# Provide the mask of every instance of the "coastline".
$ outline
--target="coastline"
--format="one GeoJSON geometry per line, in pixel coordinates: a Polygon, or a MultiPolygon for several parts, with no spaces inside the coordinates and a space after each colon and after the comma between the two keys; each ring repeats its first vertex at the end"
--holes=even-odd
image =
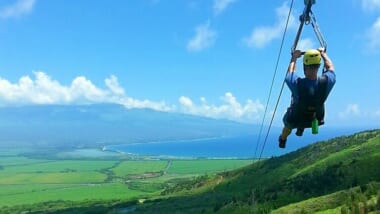
{"type": "Polygon", "coordinates": [[[160,159],[216,159],[253,159],[252,154],[244,154],[247,149],[243,147],[249,147],[252,139],[255,135],[241,135],[237,136],[226,136],[202,138],[161,141],[153,141],[142,143],[119,144],[103,146],[101,151],[113,152],[118,154],[134,156],[135,157],[142,157],[160,159]],[[242,146],[234,147],[235,142],[239,142],[242,146]],[[234,148],[237,153],[230,153],[234,148]]]}

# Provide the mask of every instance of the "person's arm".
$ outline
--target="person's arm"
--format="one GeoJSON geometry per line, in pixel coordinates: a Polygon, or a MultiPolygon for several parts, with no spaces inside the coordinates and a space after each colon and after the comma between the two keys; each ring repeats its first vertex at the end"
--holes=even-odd
{"type": "Polygon", "coordinates": [[[326,69],[326,71],[322,74],[328,78],[327,86],[326,91],[326,95],[328,95],[334,86],[336,81],[336,77],[333,64],[331,60],[326,53],[324,48],[321,48],[317,49],[321,52],[321,56],[324,61],[324,66],[326,69]]]}
{"type": "Polygon", "coordinates": [[[295,72],[296,68],[296,62],[298,58],[302,55],[302,52],[299,50],[295,50],[292,54],[291,60],[288,67],[288,73],[292,73],[295,72]]]}
{"type": "Polygon", "coordinates": [[[297,81],[298,77],[295,71],[296,69],[296,62],[298,58],[302,55],[302,52],[299,50],[295,50],[292,54],[292,55],[288,68],[287,74],[285,80],[285,81],[287,85],[293,93],[296,93],[297,87],[297,81]]]}
{"type": "Polygon", "coordinates": [[[324,48],[321,48],[317,49],[321,52],[321,56],[324,61],[324,66],[326,69],[327,70],[334,71],[334,66],[331,60],[328,56],[327,53],[326,53],[324,48]]]}

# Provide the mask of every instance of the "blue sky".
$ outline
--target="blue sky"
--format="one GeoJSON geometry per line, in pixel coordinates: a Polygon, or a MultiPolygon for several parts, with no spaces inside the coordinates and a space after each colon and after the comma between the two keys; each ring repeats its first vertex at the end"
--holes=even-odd
{"type": "MultiPolygon", "coordinates": [[[[162,111],[175,112],[261,124],[287,15],[291,1],[211,0],[147,0],[79,1],[56,0],[52,1],[32,0],[1,0],[0,5],[0,105],[61,104],[118,103],[130,108],[151,108],[162,111]]],[[[337,83],[327,102],[326,122],[331,126],[360,125],[376,128],[380,126],[380,0],[352,0],[320,1],[312,8],[328,45],[328,53],[336,67],[337,83]]],[[[298,18],[304,7],[303,1],[295,0],[293,11],[268,110],[272,113],[286,70],[290,55],[290,49],[299,23],[298,18]]],[[[305,27],[298,49],[304,49],[320,47],[310,25],[305,27]]],[[[281,118],[290,101],[290,91],[285,87],[274,124],[281,126],[281,118]]]]}

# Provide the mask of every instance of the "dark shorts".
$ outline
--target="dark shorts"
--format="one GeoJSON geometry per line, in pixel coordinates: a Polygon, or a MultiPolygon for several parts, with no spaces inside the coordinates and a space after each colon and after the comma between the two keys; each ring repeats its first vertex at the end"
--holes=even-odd
{"type": "MultiPolygon", "coordinates": [[[[287,111],[284,116],[283,119],[284,126],[290,129],[299,128],[310,128],[312,123],[313,118],[298,117],[294,117],[294,115],[292,115],[293,112],[292,108],[288,108],[287,111]]],[[[318,120],[319,126],[323,125],[324,123],[324,121],[323,116],[322,118],[318,120]]],[[[324,113],[323,114],[324,116],[324,113]]]]}
{"type": "Polygon", "coordinates": [[[292,123],[289,118],[290,117],[291,109],[289,108],[288,107],[287,111],[283,117],[283,122],[285,127],[291,129],[297,128],[296,127],[295,123],[292,123]]]}

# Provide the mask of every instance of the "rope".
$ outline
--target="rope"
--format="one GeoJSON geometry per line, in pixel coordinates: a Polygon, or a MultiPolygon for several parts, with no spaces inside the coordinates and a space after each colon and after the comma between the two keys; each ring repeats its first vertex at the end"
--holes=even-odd
{"type": "MultiPolygon", "coordinates": [[[[269,93],[269,94],[266,105],[263,118],[260,129],[259,134],[258,140],[256,144],[256,148],[254,157],[256,158],[257,151],[263,128],[266,115],[273,88],[274,83],[278,68],[281,55],[285,38],[290,18],[293,6],[294,0],[292,0],[291,3],[286,23],[279,51],[277,58],[276,64],[269,93]]],[[[263,145],[258,160],[261,160],[262,155],[267,142],[268,137],[274,118],[279,102],[284,87],[285,81],[283,81],[280,93],[278,97],[274,112],[273,112],[269,127],[265,137],[263,145]]]]}

